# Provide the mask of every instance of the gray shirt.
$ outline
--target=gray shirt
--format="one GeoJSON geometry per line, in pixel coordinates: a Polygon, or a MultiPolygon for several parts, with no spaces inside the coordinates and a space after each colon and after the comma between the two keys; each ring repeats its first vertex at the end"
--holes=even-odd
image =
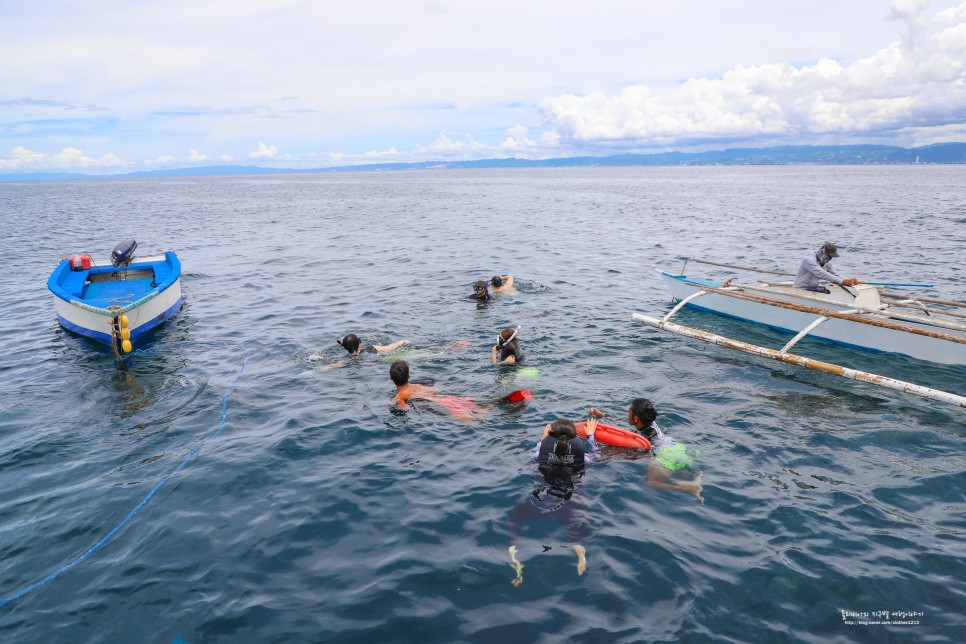
{"type": "Polygon", "coordinates": [[[794,287],[799,288],[818,288],[822,279],[837,284],[842,284],[843,280],[842,276],[831,267],[831,259],[826,263],[824,267],[819,264],[815,253],[811,253],[803,257],[794,282],[794,287]]]}

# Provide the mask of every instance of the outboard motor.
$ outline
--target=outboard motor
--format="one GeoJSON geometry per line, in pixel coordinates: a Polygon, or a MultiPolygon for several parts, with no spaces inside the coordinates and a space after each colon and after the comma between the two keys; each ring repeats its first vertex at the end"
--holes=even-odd
{"type": "Polygon", "coordinates": [[[111,257],[112,264],[118,268],[128,267],[134,259],[137,246],[137,242],[132,238],[118,244],[112,252],[111,257]]]}

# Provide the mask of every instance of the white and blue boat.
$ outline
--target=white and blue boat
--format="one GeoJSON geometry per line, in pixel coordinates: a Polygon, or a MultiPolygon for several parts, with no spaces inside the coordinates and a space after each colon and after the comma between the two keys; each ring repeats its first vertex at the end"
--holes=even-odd
{"type": "Polygon", "coordinates": [[[54,296],[55,308],[60,324],[70,331],[100,341],[125,352],[130,351],[134,342],[176,314],[184,304],[180,282],[181,264],[175,253],[168,251],[162,256],[135,258],[136,242],[132,239],[121,243],[113,251],[110,262],[95,263],[88,255],[76,255],[60,262],[48,279],[48,288],[54,296]]]}

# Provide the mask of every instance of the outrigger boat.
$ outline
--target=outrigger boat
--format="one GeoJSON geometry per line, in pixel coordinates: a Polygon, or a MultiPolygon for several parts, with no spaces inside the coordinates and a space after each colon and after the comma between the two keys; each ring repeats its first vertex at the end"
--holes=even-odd
{"type": "MultiPolygon", "coordinates": [[[[806,336],[874,351],[899,353],[921,360],[947,365],[966,365],[966,313],[956,310],[966,308],[966,303],[922,297],[910,297],[885,291],[880,286],[865,284],[847,287],[830,284],[825,294],[792,287],[792,282],[762,280],[755,283],[734,283],[734,278],[719,282],[670,273],[654,268],[669,288],[676,305],[661,319],[634,313],[632,319],[654,327],[777,360],[902,390],[966,407],[964,397],[791,354],[792,348],[806,336]],[[781,350],[773,350],[671,323],[669,319],[685,306],[763,325],[795,335],[781,350]]],[[[786,273],[689,258],[690,262],[782,276],[786,273]]]]}
{"type": "Polygon", "coordinates": [[[134,254],[138,243],[132,239],[121,243],[113,250],[110,262],[94,262],[89,255],[76,255],[60,262],[48,279],[48,289],[52,292],[59,322],[66,329],[112,346],[117,357],[132,350],[134,342],[178,312],[184,303],[180,284],[181,264],[175,253],[168,251],[164,255],[137,259],[134,254]]]}

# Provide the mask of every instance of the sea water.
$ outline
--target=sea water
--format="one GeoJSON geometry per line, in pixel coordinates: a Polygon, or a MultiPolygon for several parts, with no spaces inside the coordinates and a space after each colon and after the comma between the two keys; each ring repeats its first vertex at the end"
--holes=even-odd
{"type": "MultiPolygon", "coordinates": [[[[8,642],[71,641],[474,641],[962,641],[966,608],[966,413],[958,408],[697,343],[630,322],[634,311],[656,316],[669,310],[669,297],[651,265],[678,272],[689,257],[790,271],[824,240],[840,245],[839,271],[866,280],[934,283],[927,296],[965,300],[966,167],[912,166],[607,168],[323,174],[2,184],[0,253],[7,267],[0,291],[0,598],[18,597],[0,607],[0,638],[8,642]],[[649,459],[613,450],[590,467],[575,496],[587,520],[587,571],[580,576],[567,531],[553,515],[522,526],[518,546],[524,583],[511,585],[508,514],[535,486],[528,454],[546,424],[559,416],[579,420],[595,405],[621,425],[631,398],[650,397],[666,434],[700,451],[704,500],[647,485],[649,459]],[[116,243],[133,236],[145,256],[173,249],[182,261],[186,306],[119,368],[109,350],[59,328],[45,280],[60,258],[83,252],[105,259],[116,243]],[[432,380],[442,393],[489,403],[523,387],[536,397],[523,405],[496,404],[478,422],[462,422],[420,401],[406,414],[390,408],[389,356],[347,357],[334,341],[351,332],[376,345],[404,339],[413,377],[432,380]],[[517,326],[529,373],[489,364],[490,350],[500,329],[517,326]],[[474,281],[510,273],[518,290],[482,307],[467,299],[474,281]]],[[[804,341],[796,352],[965,395],[966,370],[804,341]]],[[[778,348],[788,337],[704,313],[683,311],[681,323],[778,348]]],[[[725,279],[735,271],[688,263],[688,274],[725,279]]]]}

